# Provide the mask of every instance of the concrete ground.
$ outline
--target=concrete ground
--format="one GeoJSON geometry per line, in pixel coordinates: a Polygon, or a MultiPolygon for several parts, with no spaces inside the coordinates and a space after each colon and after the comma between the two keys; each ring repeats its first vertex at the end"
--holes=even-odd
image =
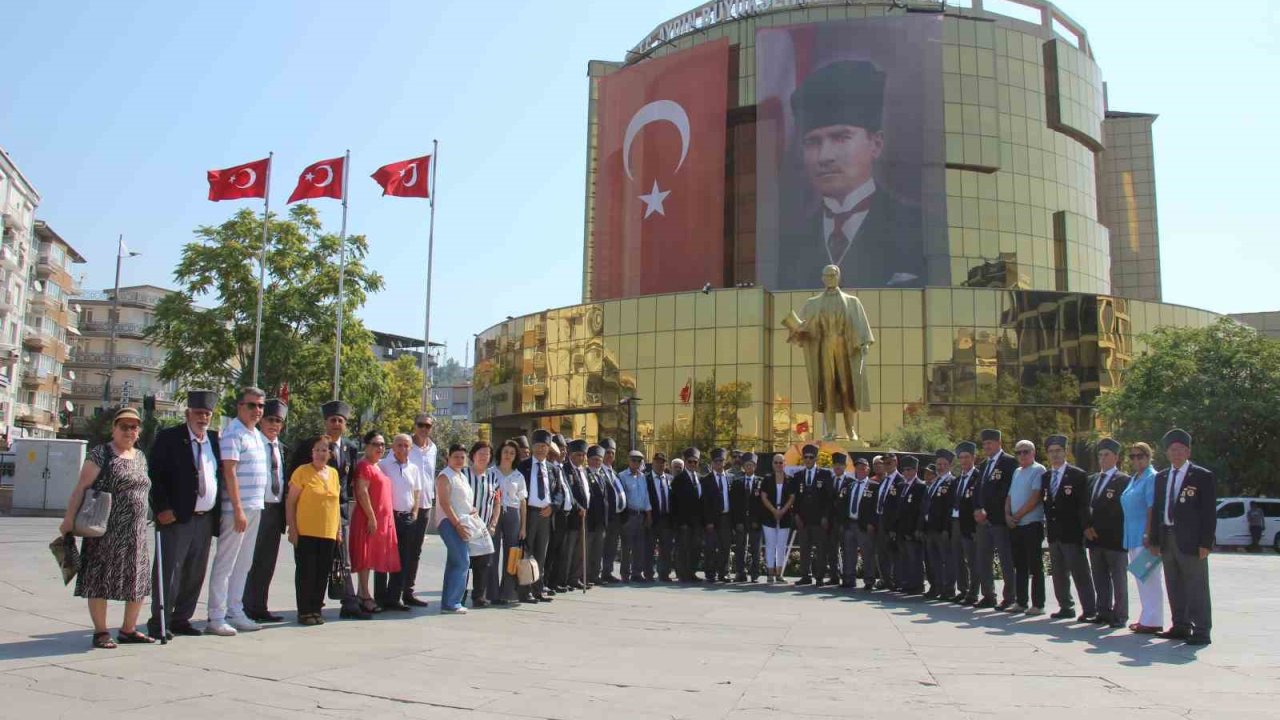
{"type": "MultiPolygon", "coordinates": [[[[1270,623],[1280,616],[1280,555],[1223,554],[1212,560],[1215,613],[1214,646],[1199,648],[1071,623],[930,604],[923,601],[767,586],[653,586],[604,588],[557,598],[553,604],[477,611],[465,616],[440,616],[436,609],[443,546],[429,537],[421,588],[432,609],[365,622],[335,620],[314,629],[286,623],[234,638],[177,638],[171,644],[91,651],[86,606],[61,584],[47,545],[57,532],[54,519],[0,517],[0,717],[254,718],[323,717],[504,718],[902,717],[925,714],[932,720],[975,718],[1270,718],[1280,717],[1280,629],[1270,623]]],[[[292,618],[292,554],[284,550],[272,590],[273,608],[292,618]]],[[[112,604],[111,622],[118,623],[122,605],[112,604]]]]}

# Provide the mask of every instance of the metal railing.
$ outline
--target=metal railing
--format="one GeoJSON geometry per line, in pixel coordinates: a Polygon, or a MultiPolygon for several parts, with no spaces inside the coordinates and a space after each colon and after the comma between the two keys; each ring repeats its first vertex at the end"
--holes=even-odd
{"type": "MultiPolygon", "coordinates": [[[[104,320],[96,320],[83,322],[79,325],[79,329],[83,332],[103,332],[110,333],[113,322],[104,320]]],[[[142,336],[146,331],[148,327],[140,323],[116,323],[115,327],[118,335],[130,334],[142,336]]]]}
{"type": "MultiPolygon", "coordinates": [[[[156,293],[146,293],[134,291],[121,291],[119,297],[120,303],[140,305],[147,307],[155,307],[164,296],[156,293]]],[[[106,291],[91,291],[80,294],[77,299],[89,301],[96,301],[111,302],[113,291],[106,291]]]]}
{"type": "MultiPolygon", "coordinates": [[[[163,359],[129,354],[115,354],[115,366],[130,366],[158,370],[163,366],[163,359]]],[[[111,364],[111,353],[76,352],[74,361],[78,364],[101,365],[107,366],[111,364]]]]}

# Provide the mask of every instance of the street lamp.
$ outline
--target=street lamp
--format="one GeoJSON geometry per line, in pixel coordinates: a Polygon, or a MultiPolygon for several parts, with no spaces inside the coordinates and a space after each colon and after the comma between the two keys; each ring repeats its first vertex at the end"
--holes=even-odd
{"type": "Polygon", "coordinates": [[[118,311],[121,268],[122,258],[140,256],[140,252],[131,250],[125,245],[122,233],[119,237],[115,271],[115,279],[111,310],[110,335],[108,353],[108,371],[103,394],[104,408],[111,405],[111,388],[116,362],[116,346],[117,326],[119,322],[119,315],[118,311]]]}

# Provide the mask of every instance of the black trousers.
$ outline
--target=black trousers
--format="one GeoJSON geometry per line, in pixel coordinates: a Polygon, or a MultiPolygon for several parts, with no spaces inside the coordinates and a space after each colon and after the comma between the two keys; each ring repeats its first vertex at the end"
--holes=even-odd
{"type": "Polygon", "coordinates": [[[470,597],[473,607],[477,601],[487,602],[487,594],[490,581],[490,574],[489,570],[494,554],[490,553],[482,556],[472,556],[470,560],[472,589],[470,597]]]}
{"type": "Polygon", "coordinates": [[[730,518],[727,513],[721,513],[712,525],[712,529],[705,530],[704,573],[708,579],[727,576],[729,567],[729,554],[732,536],[730,518]]]}
{"type": "Polygon", "coordinates": [[[676,553],[676,569],[679,579],[688,581],[695,578],[700,554],[700,550],[704,543],[704,531],[702,525],[687,524],[679,526],[676,553]]]}
{"type": "Polygon", "coordinates": [[[552,517],[542,517],[542,508],[529,507],[526,522],[526,536],[525,541],[526,553],[536,560],[540,571],[540,580],[530,585],[520,587],[519,591],[522,598],[533,596],[541,596],[543,587],[545,583],[546,561],[549,545],[552,517]]]}
{"type": "Polygon", "coordinates": [[[602,551],[602,575],[607,576],[614,576],[614,567],[619,554],[623,526],[625,519],[625,511],[621,513],[610,512],[603,540],[602,551]]]}
{"type": "Polygon", "coordinates": [[[554,510],[551,517],[551,529],[547,552],[543,583],[544,588],[553,588],[564,583],[569,571],[568,567],[564,565],[566,540],[571,522],[577,522],[577,518],[571,518],[571,513],[560,510],[554,510]]]}
{"type": "Polygon", "coordinates": [[[734,571],[736,576],[745,576],[756,579],[759,575],[762,535],[760,527],[748,523],[734,527],[734,542],[735,552],[734,571]]]}
{"type": "MultiPolygon", "coordinates": [[[[174,624],[188,624],[197,607],[205,577],[213,530],[220,517],[217,511],[190,518],[186,523],[177,523],[161,526],[160,535],[162,545],[163,569],[153,557],[153,588],[159,587],[159,573],[163,573],[166,629],[171,629],[174,624]]],[[[158,636],[160,632],[160,592],[152,592],[151,606],[152,615],[148,625],[149,635],[158,636]]]]}
{"type": "Polygon", "coordinates": [[[375,573],[375,597],[380,604],[386,605],[400,602],[406,594],[405,577],[416,575],[426,524],[425,513],[420,511],[417,519],[411,519],[409,512],[394,512],[393,516],[397,535],[397,547],[401,570],[393,573],[375,573]]]}
{"type": "Polygon", "coordinates": [[[816,576],[817,581],[822,581],[826,569],[825,558],[825,543],[827,532],[818,521],[806,522],[797,532],[797,545],[800,553],[798,570],[802,578],[816,576]]]}
{"type": "Polygon", "coordinates": [[[646,547],[647,553],[645,567],[647,577],[669,578],[674,565],[673,551],[675,546],[675,530],[672,526],[669,517],[655,518],[653,525],[646,529],[646,547]]]}
{"type": "Polygon", "coordinates": [[[299,536],[298,541],[294,548],[296,600],[298,615],[321,612],[323,606],[336,543],[334,539],[305,536],[299,536]]]}
{"type": "Polygon", "coordinates": [[[1032,606],[1042,609],[1045,605],[1046,593],[1041,545],[1044,538],[1044,526],[1042,522],[1034,522],[1013,528],[1011,535],[1016,586],[1015,592],[1017,604],[1027,607],[1032,606]],[[1030,592],[1027,591],[1030,582],[1030,592]]]}
{"type": "Polygon", "coordinates": [[[285,527],[285,515],[283,503],[267,503],[261,513],[259,528],[256,539],[251,567],[247,576],[243,598],[243,605],[246,612],[251,615],[264,615],[268,613],[268,594],[270,585],[276,566],[282,534],[285,527]]]}

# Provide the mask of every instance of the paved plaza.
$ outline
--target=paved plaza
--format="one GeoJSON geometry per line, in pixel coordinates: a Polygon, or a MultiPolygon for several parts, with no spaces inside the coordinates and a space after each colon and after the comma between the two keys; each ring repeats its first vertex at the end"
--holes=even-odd
{"type": "MultiPolygon", "coordinates": [[[[769,586],[651,586],[603,588],[558,598],[550,605],[476,611],[466,616],[440,616],[436,611],[443,546],[429,537],[423,581],[432,609],[365,622],[335,621],[315,629],[288,623],[234,638],[177,638],[171,644],[91,651],[86,606],[61,585],[47,544],[57,532],[54,518],[0,518],[0,717],[263,718],[310,717],[511,718],[627,718],[906,717],[1047,720],[1054,718],[1276,718],[1280,711],[1280,555],[1215,555],[1212,566],[1215,610],[1214,645],[1202,649],[1069,623],[885,597],[769,586]]],[[[272,592],[272,608],[293,616],[292,555],[284,549],[272,592]]],[[[122,605],[112,604],[113,631],[122,605]]]]}

